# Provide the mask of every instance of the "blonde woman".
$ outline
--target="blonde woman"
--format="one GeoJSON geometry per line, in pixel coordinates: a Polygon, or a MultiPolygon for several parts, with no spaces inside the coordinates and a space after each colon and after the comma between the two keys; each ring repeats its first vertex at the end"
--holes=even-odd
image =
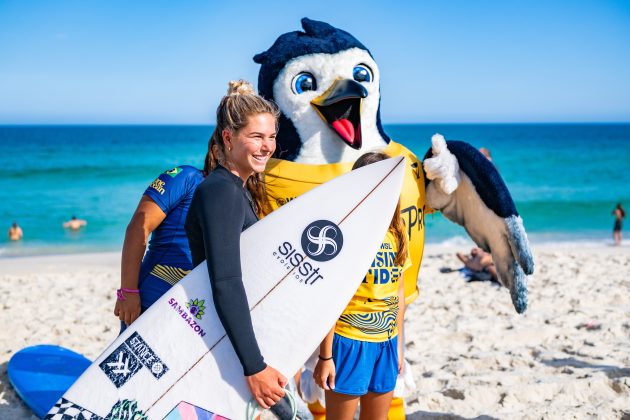
{"type": "Polygon", "coordinates": [[[268,211],[262,177],[267,162],[275,150],[278,112],[276,106],[255,94],[251,85],[244,81],[230,82],[228,93],[222,100],[217,110],[216,127],[211,137],[206,168],[209,172],[194,194],[185,224],[194,267],[206,260],[215,308],[240,361],[249,387],[258,404],[264,408],[269,408],[282,398],[287,379],[274,368],[266,364],[258,346],[252,326],[248,303],[243,285],[240,261],[240,233],[255,223],[260,215],[268,211]]]}

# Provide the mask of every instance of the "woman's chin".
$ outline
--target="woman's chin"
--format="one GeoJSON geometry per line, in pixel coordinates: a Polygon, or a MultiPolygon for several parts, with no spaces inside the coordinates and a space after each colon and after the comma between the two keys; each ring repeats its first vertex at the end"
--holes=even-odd
{"type": "Polygon", "coordinates": [[[266,167],[267,161],[263,162],[259,162],[257,161],[252,164],[252,170],[253,168],[254,172],[259,173],[264,172],[266,167]]]}

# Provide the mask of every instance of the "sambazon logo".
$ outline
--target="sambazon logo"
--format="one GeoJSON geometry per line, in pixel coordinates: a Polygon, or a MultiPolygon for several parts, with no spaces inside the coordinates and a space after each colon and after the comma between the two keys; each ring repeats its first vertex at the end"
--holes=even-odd
{"type": "Polygon", "coordinates": [[[308,225],[302,235],[301,242],[302,248],[307,255],[314,260],[322,262],[328,261],[336,257],[343,247],[343,236],[340,228],[333,222],[325,220],[318,220],[308,225]]]}
{"type": "Polygon", "coordinates": [[[197,319],[201,320],[205,307],[203,304],[206,300],[191,299],[187,304],[183,306],[174,298],[170,298],[168,303],[181,317],[189,326],[192,330],[200,336],[203,337],[207,334],[197,322],[197,319]]]}

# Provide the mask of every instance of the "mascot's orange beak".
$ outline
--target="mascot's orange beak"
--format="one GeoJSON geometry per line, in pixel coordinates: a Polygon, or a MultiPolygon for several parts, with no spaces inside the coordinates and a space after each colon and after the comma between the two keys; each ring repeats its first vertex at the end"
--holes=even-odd
{"type": "Polygon", "coordinates": [[[361,111],[362,99],[367,97],[368,93],[364,86],[354,80],[346,79],[337,79],[322,95],[311,101],[311,104],[321,117],[339,136],[343,141],[351,147],[358,150],[362,147],[361,132],[361,121],[360,117],[361,111]]]}

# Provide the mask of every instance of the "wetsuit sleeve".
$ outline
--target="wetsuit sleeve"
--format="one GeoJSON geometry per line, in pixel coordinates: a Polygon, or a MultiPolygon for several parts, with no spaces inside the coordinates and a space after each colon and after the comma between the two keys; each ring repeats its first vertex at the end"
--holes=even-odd
{"type": "Polygon", "coordinates": [[[188,173],[181,167],[176,167],[159,175],[149,186],[143,194],[151,198],[161,209],[167,215],[172,209],[176,207],[188,191],[188,181],[187,183],[188,173]]]}
{"type": "Polygon", "coordinates": [[[206,258],[215,307],[222,324],[235,350],[246,376],[252,375],[261,371],[266,367],[255,337],[252,325],[248,302],[242,280],[240,261],[240,237],[245,217],[242,192],[237,190],[234,185],[224,184],[211,188],[199,188],[195,203],[200,227],[202,231],[206,258]]]}

